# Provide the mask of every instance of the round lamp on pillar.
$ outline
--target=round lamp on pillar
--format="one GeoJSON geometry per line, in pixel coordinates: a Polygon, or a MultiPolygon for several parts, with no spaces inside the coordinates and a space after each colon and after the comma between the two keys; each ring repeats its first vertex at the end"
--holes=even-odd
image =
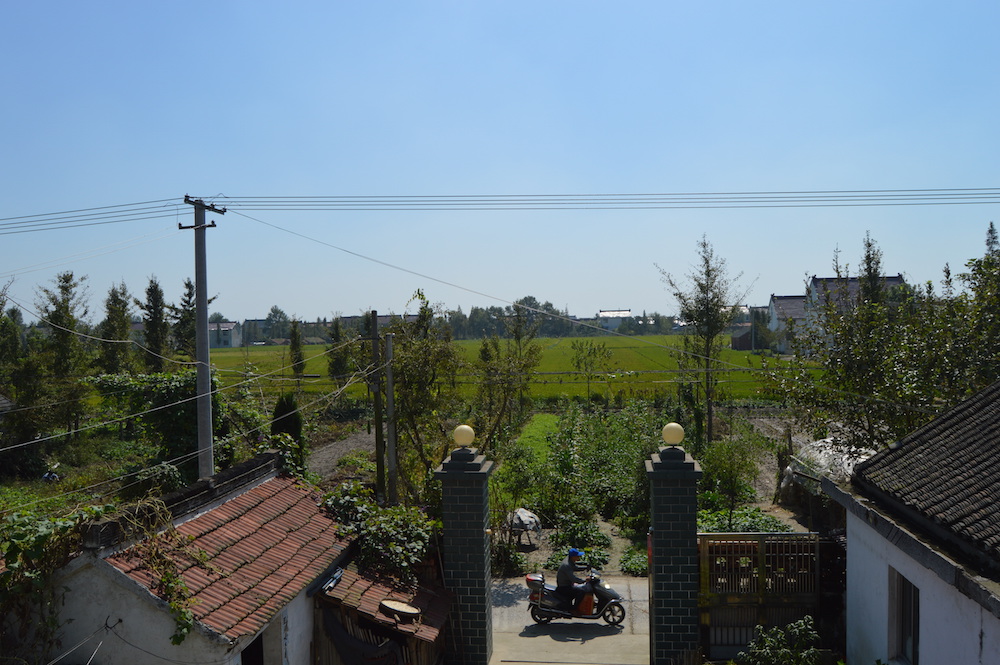
{"type": "Polygon", "coordinates": [[[472,427],[463,424],[456,427],[453,433],[453,438],[456,444],[466,449],[475,439],[475,433],[472,427]]]}
{"type": "Polygon", "coordinates": [[[674,421],[664,426],[662,430],[662,439],[667,445],[672,447],[676,446],[682,442],[684,438],[684,430],[682,426],[674,421]]]}

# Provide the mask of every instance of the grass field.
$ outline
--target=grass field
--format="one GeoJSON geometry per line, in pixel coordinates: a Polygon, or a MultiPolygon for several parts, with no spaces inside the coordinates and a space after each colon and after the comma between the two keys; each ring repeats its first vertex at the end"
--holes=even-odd
{"type": "MultiPolygon", "coordinates": [[[[604,343],[613,355],[607,364],[608,372],[603,378],[591,381],[590,392],[607,396],[623,392],[674,392],[674,387],[682,378],[678,368],[678,359],[682,354],[680,336],[652,336],[630,337],[609,336],[601,338],[584,338],[604,343]]],[[[244,368],[248,363],[254,367],[264,391],[273,394],[297,388],[290,366],[289,346],[257,346],[237,349],[213,349],[212,360],[225,387],[245,379],[244,368]]],[[[531,386],[532,397],[584,396],[587,391],[586,377],[572,369],[572,338],[542,338],[537,341],[544,351],[531,386]]],[[[734,399],[756,398],[760,395],[761,373],[752,370],[761,368],[761,357],[727,349],[721,354],[720,380],[726,393],[734,399]]],[[[336,389],[326,374],[325,345],[304,346],[306,362],[305,377],[299,386],[306,395],[325,395],[336,389]]],[[[456,342],[464,359],[470,367],[477,359],[480,343],[477,339],[456,342]]],[[[470,369],[462,372],[459,378],[460,391],[470,394],[475,391],[476,378],[470,369]]],[[[358,397],[366,392],[364,386],[358,385],[347,392],[358,397]]]]}

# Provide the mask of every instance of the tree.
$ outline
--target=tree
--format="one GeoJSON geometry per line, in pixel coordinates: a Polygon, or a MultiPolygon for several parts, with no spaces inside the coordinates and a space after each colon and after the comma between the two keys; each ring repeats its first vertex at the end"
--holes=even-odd
{"type": "Polygon", "coordinates": [[[573,354],[571,362],[575,370],[585,375],[587,390],[586,395],[587,399],[591,398],[590,384],[592,379],[607,370],[607,363],[614,355],[604,342],[598,342],[591,340],[572,340],[571,347],[573,354]]]}
{"type": "Polygon", "coordinates": [[[481,452],[495,451],[498,443],[506,435],[512,436],[527,414],[527,395],[533,371],[541,359],[541,347],[534,341],[539,323],[530,323],[524,308],[515,308],[507,320],[507,338],[503,343],[497,335],[482,339],[476,368],[479,379],[474,409],[477,427],[481,428],[479,435],[481,452]]]}
{"type": "Polygon", "coordinates": [[[209,317],[209,323],[221,323],[229,321],[222,313],[218,312],[213,312],[209,317]]]}
{"type": "Polygon", "coordinates": [[[339,315],[333,321],[329,332],[331,339],[331,344],[327,351],[327,373],[332,380],[339,385],[340,383],[350,371],[350,364],[351,350],[342,326],[339,315]]]}
{"type": "Polygon", "coordinates": [[[170,306],[166,303],[162,288],[155,277],[150,277],[148,285],[145,291],[145,301],[134,299],[134,304],[141,310],[144,327],[144,344],[146,351],[142,358],[148,372],[159,372],[163,370],[164,361],[170,329],[166,314],[170,306]]]}
{"type": "Polygon", "coordinates": [[[173,338],[174,348],[180,353],[192,358],[196,357],[197,318],[196,287],[191,279],[187,278],[184,282],[184,291],[177,306],[168,306],[173,320],[171,328],[173,338]]]}
{"type": "Polygon", "coordinates": [[[99,335],[103,340],[114,340],[101,342],[97,362],[102,371],[111,374],[132,371],[132,350],[129,342],[131,331],[131,307],[132,299],[124,282],[111,287],[105,300],[105,318],[98,327],[99,335]]]}
{"type": "Polygon", "coordinates": [[[265,319],[265,334],[272,339],[284,338],[288,336],[290,325],[290,317],[281,309],[276,305],[271,307],[270,311],[265,319]]]}
{"type": "Polygon", "coordinates": [[[450,328],[444,320],[437,317],[422,291],[418,290],[412,299],[419,305],[416,317],[409,321],[406,317],[396,318],[386,330],[395,334],[393,367],[398,444],[397,448],[399,477],[404,489],[414,501],[420,502],[433,475],[433,470],[453,445],[450,436],[453,426],[449,416],[456,411],[455,379],[460,363],[458,351],[452,341],[450,328]]]}
{"type": "Polygon", "coordinates": [[[300,323],[297,319],[291,320],[290,337],[290,354],[293,373],[297,378],[301,378],[304,373],[305,366],[305,362],[302,345],[302,337],[300,323]]]}
{"type": "Polygon", "coordinates": [[[774,447],[770,440],[756,430],[749,422],[737,422],[734,428],[734,433],[714,441],[708,442],[699,460],[704,472],[700,491],[717,494],[723,506],[728,513],[728,529],[733,529],[733,517],[735,509],[746,499],[753,500],[754,495],[753,484],[759,475],[761,462],[763,454],[774,447]]]}
{"type": "Polygon", "coordinates": [[[37,307],[50,331],[44,347],[50,373],[55,380],[58,403],[54,408],[57,420],[68,432],[77,429],[85,407],[83,400],[86,390],[82,380],[90,362],[80,333],[86,326],[87,308],[86,304],[87,294],[84,284],[86,277],[77,279],[71,270],[56,275],[54,288],[40,287],[37,307]]]}
{"type": "Polygon", "coordinates": [[[277,435],[283,433],[288,434],[296,443],[301,443],[302,439],[303,419],[296,402],[294,395],[284,392],[278,399],[275,406],[271,426],[271,435],[277,435]]]}
{"type": "Polygon", "coordinates": [[[731,279],[727,273],[726,261],[716,256],[713,248],[704,234],[698,244],[699,261],[696,267],[687,277],[690,286],[686,286],[663,268],[658,266],[663,280],[678,303],[680,318],[688,323],[683,345],[685,353],[680,363],[700,375],[697,382],[700,387],[705,404],[707,441],[714,440],[713,410],[718,382],[716,374],[713,370],[718,364],[724,336],[739,312],[738,303],[744,302],[749,289],[742,291],[737,290],[736,282],[742,273],[731,279]]]}

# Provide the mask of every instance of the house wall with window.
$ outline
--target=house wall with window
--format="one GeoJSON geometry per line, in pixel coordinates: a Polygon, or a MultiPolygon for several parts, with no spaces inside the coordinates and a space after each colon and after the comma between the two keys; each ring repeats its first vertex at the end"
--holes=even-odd
{"type": "Polygon", "coordinates": [[[846,605],[847,663],[869,665],[879,659],[887,663],[906,663],[900,643],[902,614],[898,605],[900,585],[892,580],[894,575],[901,576],[919,591],[919,617],[917,621],[917,663],[1000,664],[1000,618],[969,595],[981,597],[986,589],[969,587],[974,581],[961,574],[961,567],[895,525],[887,529],[891,521],[869,509],[864,515],[847,512],[848,555],[846,605]]]}

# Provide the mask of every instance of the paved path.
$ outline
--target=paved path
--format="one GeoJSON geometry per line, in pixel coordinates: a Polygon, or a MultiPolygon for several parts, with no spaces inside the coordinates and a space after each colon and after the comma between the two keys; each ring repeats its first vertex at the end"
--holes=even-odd
{"type": "Polygon", "coordinates": [[[527,607],[528,590],[522,577],[494,581],[493,634],[494,647],[490,665],[548,665],[649,665],[649,651],[648,578],[624,577],[613,576],[603,578],[623,596],[626,616],[622,624],[616,627],[610,626],[601,620],[556,620],[546,625],[535,624],[530,617],[527,607]]]}

